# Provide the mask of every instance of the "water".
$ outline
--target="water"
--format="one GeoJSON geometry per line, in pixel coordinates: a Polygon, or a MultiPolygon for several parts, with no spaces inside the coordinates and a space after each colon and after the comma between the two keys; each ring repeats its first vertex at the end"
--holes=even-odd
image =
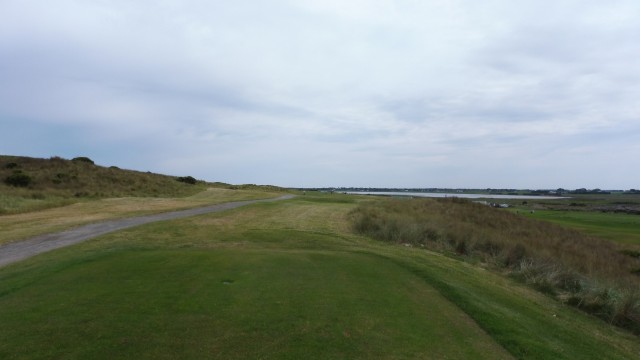
{"type": "Polygon", "coordinates": [[[536,199],[543,200],[563,199],[567,197],[553,196],[545,196],[523,195],[509,195],[487,194],[452,193],[439,193],[417,192],[370,192],[348,191],[347,194],[366,195],[396,196],[424,197],[429,198],[439,198],[454,197],[472,199],[509,199],[532,200],[536,199]]]}

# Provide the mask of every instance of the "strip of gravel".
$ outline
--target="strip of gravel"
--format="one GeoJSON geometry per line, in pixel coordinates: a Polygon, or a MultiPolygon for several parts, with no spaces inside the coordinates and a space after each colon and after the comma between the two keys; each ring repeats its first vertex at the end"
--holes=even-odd
{"type": "Polygon", "coordinates": [[[211,213],[224,211],[255,203],[291,199],[295,195],[285,195],[274,199],[254,200],[225,203],[203,207],[144,216],[114,220],[81,226],[67,231],[57,233],[41,235],[22,241],[10,243],[0,246],[0,267],[22,260],[41,253],[78,243],[108,233],[153,222],[169,220],[211,213]]]}

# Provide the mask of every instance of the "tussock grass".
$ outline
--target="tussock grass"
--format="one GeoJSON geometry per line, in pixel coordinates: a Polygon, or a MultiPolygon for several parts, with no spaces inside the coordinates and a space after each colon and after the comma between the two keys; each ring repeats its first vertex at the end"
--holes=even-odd
{"type": "Polygon", "coordinates": [[[640,285],[640,278],[635,272],[640,266],[640,260],[625,253],[613,242],[589,236],[577,231],[546,222],[534,220],[465,200],[464,199],[439,199],[387,200],[362,204],[350,214],[356,232],[381,240],[421,247],[456,255],[473,262],[480,262],[503,270],[542,291],[615,324],[640,334],[640,295],[637,290],[640,285]]]}

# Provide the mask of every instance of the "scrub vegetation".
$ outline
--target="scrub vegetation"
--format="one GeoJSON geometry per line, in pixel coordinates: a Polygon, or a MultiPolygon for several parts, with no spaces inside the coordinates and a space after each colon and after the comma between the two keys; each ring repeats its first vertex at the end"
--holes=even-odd
{"type": "Polygon", "coordinates": [[[89,200],[128,197],[178,198],[194,195],[212,187],[226,189],[273,191],[283,191],[275,186],[263,187],[252,185],[233,185],[222,183],[208,183],[198,180],[191,176],[181,176],[177,177],[123,169],[113,166],[109,167],[97,166],[89,157],[78,157],[68,160],[55,156],[48,159],[0,155],[0,215],[21,213],[58,207],[89,200]]]}
{"type": "Polygon", "coordinates": [[[93,161],[87,157],[79,157],[69,160],[58,157],[46,159],[11,156],[0,156],[0,179],[4,180],[0,186],[0,214],[27,212],[66,205],[88,199],[110,198],[127,196],[146,197],[174,197],[189,196],[206,189],[206,184],[194,185],[176,181],[176,177],[95,165],[93,161]]]}
{"type": "Polygon", "coordinates": [[[534,220],[506,211],[497,209],[462,199],[451,198],[447,199],[395,199],[372,202],[362,205],[352,212],[354,229],[359,233],[381,240],[440,251],[494,269],[499,269],[566,303],[602,318],[608,322],[640,333],[640,260],[631,249],[623,249],[614,242],[590,236],[578,231],[547,222],[534,220]]]}

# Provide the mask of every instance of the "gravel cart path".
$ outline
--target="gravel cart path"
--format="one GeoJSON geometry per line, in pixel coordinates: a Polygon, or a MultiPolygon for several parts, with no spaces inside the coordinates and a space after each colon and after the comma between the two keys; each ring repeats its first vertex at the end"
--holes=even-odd
{"type": "Polygon", "coordinates": [[[0,267],[22,260],[41,253],[78,243],[108,233],[148,223],[175,219],[211,213],[224,211],[255,203],[291,199],[295,195],[286,195],[272,199],[241,201],[220,204],[197,208],[129,218],[108,221],[81,226],[67,231],[57,233],[41,235],[22,241],[7,244],[0,246],[0,267]]]}

